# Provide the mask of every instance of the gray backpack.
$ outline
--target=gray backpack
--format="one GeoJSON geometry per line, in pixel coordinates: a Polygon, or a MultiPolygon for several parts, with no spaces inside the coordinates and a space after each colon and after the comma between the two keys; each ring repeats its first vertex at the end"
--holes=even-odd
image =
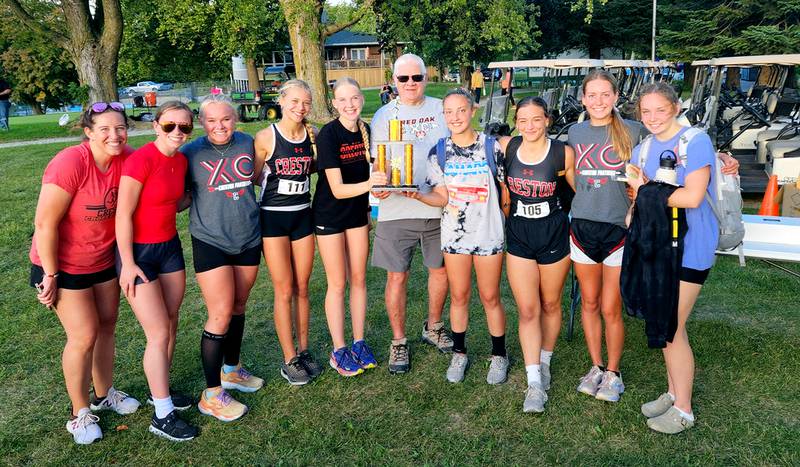
{"type": "MultiPolygon", "coordinates": [[[[742,209],[743,205],[740,186],[739,176],[722,174],[719,158],[715,157],[715,162],[713,168],[716,182],[716,192],[713,198],[706,192],[705,196],[718,222],[719,230],[718,251],[728,251],[740,248],[740,260],[743,259],[741,247],[745,232],[744,224],[742,218],[742,209]]],[[[688,145],[692,139],[704,131],[698,128],[690,127],[680,136],[678,146],[678,156],[681,160],[684,167],[686,167],[688,145]]],[[[644,168],[653,136],[649,134],[642,143],[640,154],[640,166],[644,168]]]]}

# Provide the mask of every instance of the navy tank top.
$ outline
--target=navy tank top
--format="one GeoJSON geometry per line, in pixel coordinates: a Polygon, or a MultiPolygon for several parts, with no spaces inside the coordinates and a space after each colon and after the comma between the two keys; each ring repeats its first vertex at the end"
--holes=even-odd
{"type": "Polygon", "coordinates": [[[262,209],[277,211],[298,211],[309,207],[311,202],[310,189],[310,171],[313,159],[313,152],[310,138],[306,131],[304,139],[300,141],[292,141],[282,135],[277,125],[273,123],[272,127],[274,134],[274,146],[271,157],[266,162],[268,171],[262,183],[262,193],[260,203],[262,209]]]}
{"type": "Polygon", "coordinates": [[[559,176],[564,171],[565,143],[548,138],[548,151],[543,160],[535,164],[528,164],[519,159],[518,152],[522,142],[522,137],[518,136],[511,139],[507,145],[505,166],[511,202],[511,211],[510,216],[531,219],[545,218],[551,214],[561,210],[557,189],[559,176]]]}

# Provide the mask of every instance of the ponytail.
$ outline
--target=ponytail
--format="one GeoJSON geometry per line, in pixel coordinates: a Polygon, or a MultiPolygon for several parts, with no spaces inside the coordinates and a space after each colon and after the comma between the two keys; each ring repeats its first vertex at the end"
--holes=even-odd
{"type": "Polygon", "coordinates": [[[612,120],[609,126],[609,131],[612,145],[619,159],[624,162],[630,161],[632,153],[632,148],[633,146],[630,134],[626,125],[619,112],[616,108],[612,108],[612,120]]]}
{"type": "Polygon", "coordinates": [[[368,162],[372,162],[372,158],[370,152],[370,147],[369,136],[366,129],[366,125],[363,120],[359,118],[358,122],[358,126],[361,134],[364,145],[365,156],[368,162]]]}

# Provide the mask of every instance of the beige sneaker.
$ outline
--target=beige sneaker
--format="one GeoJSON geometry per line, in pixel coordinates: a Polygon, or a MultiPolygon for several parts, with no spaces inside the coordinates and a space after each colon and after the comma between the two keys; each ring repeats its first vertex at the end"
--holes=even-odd
{"type": "Polygon", "coordinates": [[[694,425],[694,421],[688,419],[681,415],[679,411],[672,405],[667,411],[657,417],[649,418],[647,422],[648,427],[655,431],[666,434],[676,434],[690,428],[694,425]]]}
{"type": "Polygon", "coordinates": [[[436,323],[429,324],[426,319],[423,325],[421,340],[426,343],[435,347],[442,353],[448,353],[452,352],[453,342],[451,337],[441,321],[436,323]]]}
{"type": "Polygon", "coordinates": [[[209,399],[207,396],[207,391],[203,390],[200,400],[198,404],[198,408],[200,412],[206,415],[212,416],[224,422],[229,422],[239,419],[247,413],[248,407],[232,398],[224,389],[222,389],[209,399]]]}
{"type": "Polygon", "coordinates": [[[667,393],[663,393],[655,400],[646,403],[641,406],[641,413],[648,418],[651,418],[659,416],[666,412],[674,404],[674,399],[667,393]]]}
{"type": "Polygon", "coordinates": [[[227,373],[221,371],[220,375],[222,388],[230,390],[234,389],[243,392],[254,392],[262,388],[264,381],[260,378],[253,375],[245,369],[239,364],[234,371],[227,373]]]}

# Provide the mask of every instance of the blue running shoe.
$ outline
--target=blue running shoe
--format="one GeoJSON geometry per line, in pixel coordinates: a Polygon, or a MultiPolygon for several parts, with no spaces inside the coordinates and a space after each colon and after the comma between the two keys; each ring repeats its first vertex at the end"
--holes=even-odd
{"type": "Polygon", "coordinates": [[[352,344],[352,354],[354,358],[360,365],[364,369],[371,369],[377,367],[377,362],[371,349],[364,340],[360,340],[352,344]]]}
{"type": "Polygon", "coordinates": [[[329,364],[334,369],[341,375],[346,377],[355,376],[361,374],[364,370],[354,359],[350,350],[345,346],[331,353],[329,364]]]}

